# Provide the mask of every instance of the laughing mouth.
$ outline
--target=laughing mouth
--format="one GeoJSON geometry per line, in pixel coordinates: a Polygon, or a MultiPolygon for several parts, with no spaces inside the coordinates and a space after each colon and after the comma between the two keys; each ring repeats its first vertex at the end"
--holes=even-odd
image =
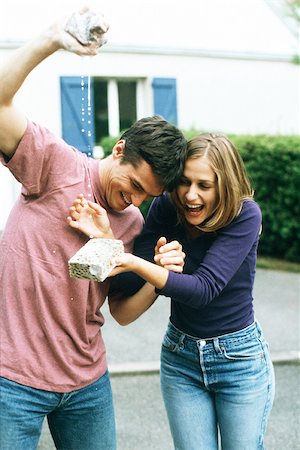
{"type": "Polygon", "coordinates": [[[198,213],[203,210],[204,206],[203,204],[199,205],[195,205],[187,204],[185,206],[185,211],[189,213],[198,213]]]}
{"type": "Polygon", "coordinates": [[[124,201],[127,206],[131,205],[131,201],[130,200],[123,191],[122,193],[121,191],[121,195],[124,201]]]}

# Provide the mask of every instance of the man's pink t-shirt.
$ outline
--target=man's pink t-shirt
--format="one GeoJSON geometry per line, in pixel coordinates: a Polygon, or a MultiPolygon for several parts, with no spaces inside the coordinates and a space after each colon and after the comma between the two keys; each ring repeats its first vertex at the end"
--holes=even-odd
{"type": "Polygon", "coordinates": [[[102,283],[71,278],[68,271],[68,259],[89,239],[68,225],[66,219],[70,207],[78,194],[83,193],[85,197],[100,204],[107,209],[112,229],[116,238],[123,240],[126,250],[131,251],[134,239],[141,231],[143,219],[139,210],[132,205],[121,212],[109,210],[99,178],[99,161],[87,157],[44,128],[29,121],[27,129],[13,157],[6,163],[1,153],[1,160],[22,185],[21,195],[12,210],[1,238],[0,247],[0,375],[18,383],[47,391],[68,392],[87,386],[103,375],[107,368],[106,353],[100,330],[104,320],[100,310],[108,293],[110,283],[109,278],[102,283]]]}

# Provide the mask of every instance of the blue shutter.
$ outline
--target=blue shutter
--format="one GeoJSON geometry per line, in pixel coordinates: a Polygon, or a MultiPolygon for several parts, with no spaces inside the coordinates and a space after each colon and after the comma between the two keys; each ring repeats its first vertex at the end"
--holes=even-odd
{"type": "Polygon", "coordinates": [[[88,117],[88,77],[69,76],[69,77],[60,77],[61,99],[62,123],[62,136],[65,141],[76,148],[85,153],[92,152],[95,142],[94,114],[93,101],[93,80],[90,78],[90,99],[91,115],[88,117]],[[84,81],[84,91],[81,90],[81,82],[84,81]],[[82,106],[86,115],[82,116],[82,106]],[[91,124],[86,123],[90,117],[91,124]],[[88,131],[92,134],[88,137],[88,131]],[[86,132],[81,132],[83,128],[86,132]],[[83,97],[85,101],[81,101],[83,97]],[[82,121],[83,116],[85,120],[82,121]]]}
{"type": "Polygon", "coordinates": [[[167,120],[177,126],[177,107],[176,84],[176,78],[154,78],[152,83],[154,98],[154,113],[162,116],[167,120]]]}

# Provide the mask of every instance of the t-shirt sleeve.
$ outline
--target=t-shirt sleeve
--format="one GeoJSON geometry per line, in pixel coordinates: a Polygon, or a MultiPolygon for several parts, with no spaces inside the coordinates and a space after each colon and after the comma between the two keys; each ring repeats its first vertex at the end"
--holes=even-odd
{"type": "Polygon", "coordinates": [[[73,175],[76,176],[76,159],[75,155],[79,153],[78,151],[69,145],[46,128],[32,122],[28,122],[27,128],[13,156],[9,161],[5,161],[3,157],[1,158],[2,162],[22,185],[22,194],[26,196],[34,195],[39,197],[46,189],[49,190],[60,187],[56,185],[59,179],[62,183],[68,171],[72,171],[73,175]]]}
{"type": "Polygon", "coordinates": [[[253,247],[256,249],[261,222],[261,212],[257,204],[253,201],[245,201],[241,211],[237,217],[231,224],[219,231],[216,238],[206,253],[199,267],[191,274],[181,274],[170,272],[165,287],[157,292],[168,297],[172,297],[176,301],[195,308],[200,308],[206,305],[219,295],[236,273],[247,256],[253,247]]]}

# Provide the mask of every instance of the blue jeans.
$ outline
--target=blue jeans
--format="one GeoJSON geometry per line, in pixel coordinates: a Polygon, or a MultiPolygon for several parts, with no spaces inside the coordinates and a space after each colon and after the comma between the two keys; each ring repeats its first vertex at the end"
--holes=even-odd
{"type": "Polygon", "coordinates": [[[58,393],[35,389],[16,383],[4,378],[0,378],[0,450],[32,450],[37,448],[44,418],[47,416],[50,431],[57,449],[64,450],[116,450],[115,419],[111,387],[108,371],[98,381],[84,388],[68,393],[58,393]]]}
{"type": "Polygon", "coordinates": [[[184,334],[170,323],[163,341],[161,355],[161,387],[174,444],[175,450],[218,450],[218,434],[220,438],[222,450],[250,450],[263,449],[263,439],[274,396],[274,371],[264,338],[259,325],[255,322],[243,330],[225,335],[205,340],[184,334]]]}

